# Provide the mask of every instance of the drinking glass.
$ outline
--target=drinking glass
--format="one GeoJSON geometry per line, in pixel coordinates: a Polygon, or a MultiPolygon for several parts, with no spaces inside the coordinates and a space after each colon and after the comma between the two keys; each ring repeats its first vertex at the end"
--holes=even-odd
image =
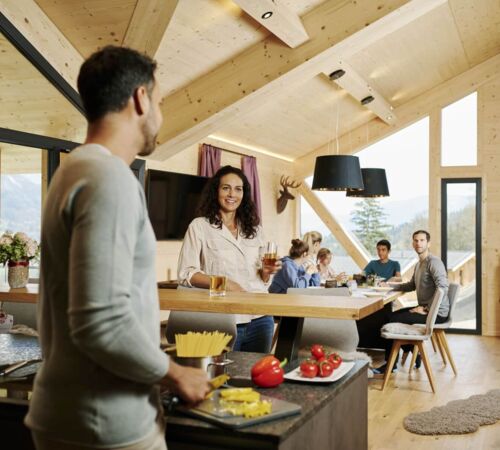
{"type": "Polygon", "coordinates": [[[263,261],[264,265],[267,265],[274,266],[277,260],[277,244],[274,242],[269,241],[266,245],[264,255],[263,261]]]}
{"type": "Polygon", "coordinates": [[[213,261],[210,266],[210,280],[209,295],[212,297],[218,297],[226,295],[226,286],[227,278],[226,274],[225,265],[222,261],[213,261]]]}

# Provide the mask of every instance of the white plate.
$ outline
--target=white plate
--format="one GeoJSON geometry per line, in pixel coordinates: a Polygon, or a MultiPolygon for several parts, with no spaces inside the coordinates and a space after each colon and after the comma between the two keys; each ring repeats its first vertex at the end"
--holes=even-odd
{"type": "Polygon", "coordinates": [[[298,367],[290,372],[285,374],[284,378],[289,380],[305,382],[312,383],[330,383],[338,380],[344,376],[354,367],[355,363],[353,362],[342,362],[340,366],[328,377],[320,378],[322,377],[308,378],[302,377],[300,373],[300,369],[298,367]]]}
{"type": "Polygon", "coordinates": [[[393,288],[389,286],[381,286],[377,287],[373,287],[371,288],[373,291],[386,292],[393,290],[393,288]]]}

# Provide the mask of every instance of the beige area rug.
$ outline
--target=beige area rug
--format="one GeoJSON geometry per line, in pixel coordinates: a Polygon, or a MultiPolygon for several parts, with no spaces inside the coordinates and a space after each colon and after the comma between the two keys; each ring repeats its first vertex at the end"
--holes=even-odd
{"type": "Polygon", "coordinates": [[[403,424],[405,429],[413,433],[425,435],[462,434],[476,432],[481,425],[489,425],[493,424],[500,419],[500,389],[495,389],[490,391],[483,395],[475,395],[466,399],[451,401],[444,406],[432,408],[430,411],[419,413],[413,413],[409,415],[404,419],[403,424]]]}

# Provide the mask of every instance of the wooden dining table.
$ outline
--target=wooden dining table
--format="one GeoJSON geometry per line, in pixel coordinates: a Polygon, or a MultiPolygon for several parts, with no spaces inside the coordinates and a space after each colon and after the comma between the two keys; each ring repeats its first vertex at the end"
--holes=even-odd
{"type": "MultiPolygon", "coordinates": [[[[208,291],[183,289],[184,290],[158,289],[160,310],[179,311],[225,313],[232,314],[269,315],[281,317],[275,354],[279,359],[288,358],[290,368],[296,365],[304,318],[342,319],[349,320],[360,320],[384,308],[385,304],[397,298],[399,292],[383,293],[379,296],[367,298],[359,296],[327,296],[287,294],[278,294],[243,292],[228,292],[222,297],[210,297],[208,291]]],[[[0,285],[0,302],[13,302],[36,303],[38,299],[38,284],[29,284],[26,288],[13,289],[5,285],[0,285]]]]}

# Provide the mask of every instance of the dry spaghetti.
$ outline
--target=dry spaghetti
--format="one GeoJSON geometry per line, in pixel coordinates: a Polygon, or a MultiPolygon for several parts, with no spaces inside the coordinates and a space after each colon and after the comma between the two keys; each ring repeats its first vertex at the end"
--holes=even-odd
{"type": "Polygon", "coordinates": [[[213,332],[189,332],[186,334],[175,334],[177,357],[197,357],[216,356],[221,355],[233,336],[216,331],[213,332]]]}

